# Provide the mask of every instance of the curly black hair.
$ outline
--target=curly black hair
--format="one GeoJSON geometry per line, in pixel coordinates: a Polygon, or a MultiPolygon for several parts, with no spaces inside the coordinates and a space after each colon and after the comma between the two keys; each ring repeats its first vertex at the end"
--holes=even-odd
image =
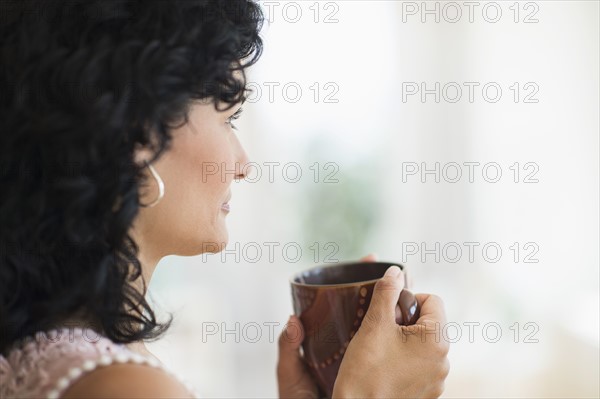
{"type": "Polygon", "coordinates": [[[155,161],[170,147],[172,129],[188,121],[189,104],[198,99],[211,101],[217,110],[223,102],[228,110],[246,97],[245,68],[255,63],[262,53],[262,41],[259,35],[264,19],[260,6],[248,0],[118,1],[46,1],[0,1],[0,217],[0,352],[4,353],[16,340],[56,327],[59,322],[80,311],[93,316],[102,332],[116,343],[153,340],[163,335],[173,321],[159,322],[144,296],[146,289],[138,256],[139,247],[128,233],[140,208],[140,189],[145,183],[143,167],[132,162],[135,148],[150,147],[155,161]],[[143,290],[135,287],[141,275],[143,290]]]}

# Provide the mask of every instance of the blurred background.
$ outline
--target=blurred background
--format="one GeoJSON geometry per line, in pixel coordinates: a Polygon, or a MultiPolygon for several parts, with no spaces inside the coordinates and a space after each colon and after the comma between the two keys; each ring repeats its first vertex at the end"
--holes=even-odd
{"type": "Polygon", "coordinates": [[[434,293],[444,298],[449,322],[443,337],[451,341],[451,370],[443,397],[599,397],[599,2],[590,1],[454,2],[354,1],[261,1],[268,22],[262,31],[266,47],[261,61],[247,72],[252,91],[238,125],[240,139],[255,164],[247,180],[234,184],[228,224],[231,238],[225,252],[213,255],[163,258],[154,274],[149,296],[159,314],[175,313],[174,326],[163,340],[148,345],[149,349],[193,384],[204,397],[276,397],[277,338],[292,311],[289,276],[316,265],[354,260],[374,251],[381,260],[405,263],[414,281],[414,291],[434,293]]]}

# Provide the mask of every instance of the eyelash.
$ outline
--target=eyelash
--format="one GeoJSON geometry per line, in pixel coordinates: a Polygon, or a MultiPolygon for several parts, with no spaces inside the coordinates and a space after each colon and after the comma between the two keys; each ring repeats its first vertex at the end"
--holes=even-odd
{"type": "Polygon", "coordinates": [[[231,129],[237,130],[236,126],[232,123],[232,121],[238,119],[240,116],[243,110],[243,108],[239,108],[233,115],[228,118],[227,123],[233,128],[231,129]]]}

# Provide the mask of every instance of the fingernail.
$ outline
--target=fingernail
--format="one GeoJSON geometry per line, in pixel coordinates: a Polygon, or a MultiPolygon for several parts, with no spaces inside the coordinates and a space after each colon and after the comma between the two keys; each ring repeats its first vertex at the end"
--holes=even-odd
{"type": "Polygon", "coordinates": [[[401,271],[402,270],[398,267],[400,266],[393,265],[388,268],[385,273],[384,276],[394,277],[398,277],[400,275],[401,271]]]}

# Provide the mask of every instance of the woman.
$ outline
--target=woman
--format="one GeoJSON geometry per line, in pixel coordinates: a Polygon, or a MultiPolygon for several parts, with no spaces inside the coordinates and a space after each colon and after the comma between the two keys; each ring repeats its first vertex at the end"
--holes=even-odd
{"type": "MultiPolygon", "coordinates": [[[[226,220],[233,179],[243,179],[249,161],[233,130],[246,94],[244,70],[258,60],[262,47],[259,32],[264,18],[258,6],[250,1],[21,1],[0,3],[1,98],[0,175],[3,191],[0,201],[0,296],[0,397],[190,397],[194,394],[146,350],[143,342],[158,339],[171,324],[158,322],[143,293],[160,258],[172,254],[187,256],[223,250],[207,243],[227,243],[226,220]],[[206,165],[218,165],[231,173],[206,173],[206,165]]],[[[395,267],[378,284],[363,325],[349,345],[336,382],[334,397],[439,397],[448,369],[446,356],[448,345],[430,338],[432,329],[444,322],[443,305],[437,296],[418,295],[422,316],[417,325],[403,328],[395,324],[394,304],[403,285],[395,267]]],[[[319,394],[298,351],[303,334],[291,340],[285,330],[280,337],[277,371],[280,397],[314,397],[319,394]]],[[[291,317],[287,325],[303,330],[298,318],[291,317]]]]}

